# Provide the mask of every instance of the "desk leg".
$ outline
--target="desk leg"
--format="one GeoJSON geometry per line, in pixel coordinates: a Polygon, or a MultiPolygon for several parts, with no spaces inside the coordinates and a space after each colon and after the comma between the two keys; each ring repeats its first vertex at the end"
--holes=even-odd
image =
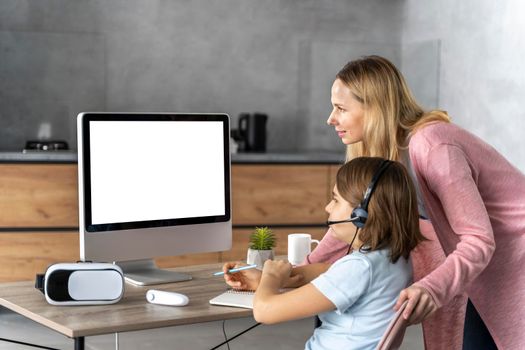
{"type": "Polygon", "coordinates": [[[76,337],[78,338],[74,338],[74,349],[77,350],[84,350],[85,340],[85,338],[83,337],[76,337]]]}

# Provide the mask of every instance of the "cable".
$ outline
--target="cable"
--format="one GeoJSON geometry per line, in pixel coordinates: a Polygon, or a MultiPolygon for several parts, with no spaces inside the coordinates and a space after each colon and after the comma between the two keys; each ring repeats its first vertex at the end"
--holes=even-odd
{"type": "Polygon", "coordinates": [[[347,255],[351,253],[353,251],[353,247],[352,246],[359,231],[359,227],[358,229],[357,227],[353,238],[348,248],[347,255]]]}
{"type": "Polygon", "coordinates": [[[254,328],[260,325],[262,323],[256,323],[256,324],[241,332],[223,342],[216,346],[210,349],[211,350],[215,350],[227,343],[229,348],[229,341],[230,341],[236,338],[254,328]]]}
{"type": "Polygon", "coordinates": [[[0,338],[0,341],[4,341],[27,346],[32,347],[49,350],[59,350],[59,349],[48,347],[38,345],[24,342],[13,340],[12,339],[0,338]]]}
{"type": "Polygon", "coordinates": [[[222,329],[225,341],[226,341],[226,343],[228,350],[230,350],[229,341],[226,334],[225,329],[225,321],[227,320],[223,320],[222,323],[222,329]]]}

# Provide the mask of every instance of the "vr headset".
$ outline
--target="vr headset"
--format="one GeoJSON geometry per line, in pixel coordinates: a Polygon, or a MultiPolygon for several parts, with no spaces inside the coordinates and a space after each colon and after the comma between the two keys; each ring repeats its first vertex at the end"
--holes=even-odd
{"type": "Polygon", "coordinates": [[[36,277],[35,287],[43,293],[48,303],[54,305],[89,305],[112,304],[117,303],[122,297],[124,293],[124,277],[121,268],[116,265],[105,263],[97,263],[83,262],[81,263],[60,263],[49,266],[45,273],[36,277]]]}

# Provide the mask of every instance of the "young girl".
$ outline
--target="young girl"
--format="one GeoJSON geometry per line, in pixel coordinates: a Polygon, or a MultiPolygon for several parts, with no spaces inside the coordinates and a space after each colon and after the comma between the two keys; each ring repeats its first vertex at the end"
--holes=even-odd
{"type": "Polygon", "coordinates": [[[410,251],[423,239],[418,227],[417,197],[414,186],[405,168],[399,163],[378,158],[362,157],[354,159],[343,166],[338,171],[332,199],[326,207],[334,236],[349,245],[348,254],[333,264],[313,264],[292,269],[291,263],[281,261],[267,261],[262,271],[248,270],[232,274],[225,273],[240,263],[226,263],[223,267],[226,283],[235,288],[256,290],[254,301],[254,317],[259,322],[270,324],[319,315],[323,325],[315,329],[313,336],[306,342],[306,349],[375,349],[394,313],[393,308],[400,291],[410,284],[412,279],[412,270],[409,258],[410,251]],[[279,293],[279,288],[293,286],[298,288],[286,293],[279,293]]]}

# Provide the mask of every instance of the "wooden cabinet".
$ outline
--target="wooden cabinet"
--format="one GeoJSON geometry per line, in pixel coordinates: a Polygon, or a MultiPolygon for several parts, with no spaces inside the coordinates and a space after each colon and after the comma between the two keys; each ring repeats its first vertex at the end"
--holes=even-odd
{"type": "Polygon", "coordinates": [[[73,164],[0,164],[0,281],[33,280],[36,273],[42,273],[48,265],[57,262],[70,262],[79,260],[78,209],[77,180],[77,166],[73,164]]]}
{"type": "Polygon", "coordinates": [[[232,169],[232,191],[233,225],[290,225],[322,224],[326,219],[324,208],[328,197],[329,175],[330,166],[320,165],[234,165],[232,169]]]}
{"type": "Polygon", "coordinates": [[[336,182],[336,176],[338,171],[341,166],[339,165],[330,165],[329,168],[329,198],[331,198],[333,189],[336,182]]]}
{"type": "Polygon", "coordinates": [[[77,165],[68,164],[0,164],[0,228],[10,227],[15,228],[61,228],[65,227],[72,228],[78,227],[77,165]]]}
{"type": "MultiPolygon", "coordinates": [[[[48,265],[57,262],[71,262],[79,259],[77,174],[77,164],[20,164],[0,164],[0,281],[32,280],[35,274],[43,272],[48,265]]],[[[245,259],[249,235],[254,226],[270,226],[277,235],[276,255],[287,254],[287,237],[288,233],[307,232],[319,240],[327,230],[323,225],[327,216],[324,210],[331,193],[336,166],[328,165],[263,164],[232,164],[232,218],[234,227],[232,249],[226,252],[197,254],[172,257],[160,257],[155,260],[160,267],[167,267],[245,259]]]]}
{"type": "Polygon", "coordinates": [[[49,264],[60,262],[74,262],[79,260],[79,236],[77,231],[59,232],[0,232],[0,282],[24,280],[34,280],[36,273],[43,273],[49,264]]]}

